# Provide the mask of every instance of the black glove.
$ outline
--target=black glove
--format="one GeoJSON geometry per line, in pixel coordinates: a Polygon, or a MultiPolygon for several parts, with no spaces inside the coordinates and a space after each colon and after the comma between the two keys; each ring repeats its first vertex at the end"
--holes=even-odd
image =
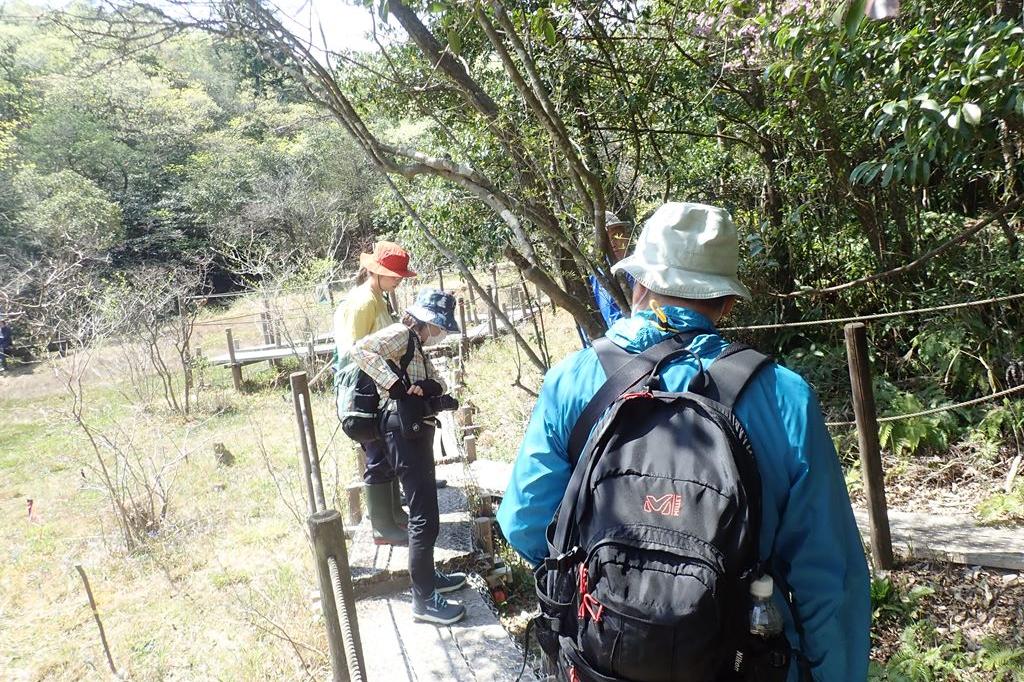
{"type": "Polygon", "coordinates": [[[439,382],[433,379],[425,379],[420,381],[415,382],[414,386],[420,387],[423,391],[424,397],[428,398],[443,395],[443,388],[439,382]]]}
{"type": "Polygon", "coordinates": [[[394,400],[398,400],[404,397],[408,394],[408,390],[404,383],[400,378],[388,389],[388,396],[394,400]]]}

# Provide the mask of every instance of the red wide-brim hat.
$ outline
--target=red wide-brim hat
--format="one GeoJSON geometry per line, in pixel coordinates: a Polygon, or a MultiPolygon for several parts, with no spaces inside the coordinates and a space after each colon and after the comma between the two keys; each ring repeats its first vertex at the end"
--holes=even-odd
{"type": "Polygon", "coordinates": [[[416,277],[418,273],[408,268],[409,254],[397,244],[390,242],[377,242],[374,246],[373,253],[360,253],[360,266],[373,273],[386,276],[405,278],[416,277]]]}

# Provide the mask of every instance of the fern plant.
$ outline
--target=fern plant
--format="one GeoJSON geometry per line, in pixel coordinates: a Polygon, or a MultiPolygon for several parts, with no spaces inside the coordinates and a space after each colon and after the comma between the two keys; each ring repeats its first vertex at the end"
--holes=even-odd
{"type": "MultiPolygon", "coordinates": [[[[956,433],[957,419],[949,412],[939,413],[884,422],[879,426],[879,440],[882,447],[888,449],[896,456],[913,455],[923,448],[945,449],[948,445],[950,436],[956,433]]],[[[927,406],[917,394],[901,391],[884,381],[877,391],[879,398],[879,404],[884,405],[885,414],[900,415],[917,413],[938,405],[946,400],[940,392],[935,390],[921,394],[931,403],[927,406]]]]}

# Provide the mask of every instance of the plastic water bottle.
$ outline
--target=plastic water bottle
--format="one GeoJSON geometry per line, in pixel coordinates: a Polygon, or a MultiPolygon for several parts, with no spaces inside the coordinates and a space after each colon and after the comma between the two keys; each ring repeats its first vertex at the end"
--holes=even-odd
{"type": "Polygon", "coordinates": [[[772,600],[774,586],[772,576],[765,575],[753,581],[750,586],[750,592],[753,602],[750,614],[750,632],[761,637],[769,638],[781,633],[783,629],[783,620],[781,615],[772,600]]]}

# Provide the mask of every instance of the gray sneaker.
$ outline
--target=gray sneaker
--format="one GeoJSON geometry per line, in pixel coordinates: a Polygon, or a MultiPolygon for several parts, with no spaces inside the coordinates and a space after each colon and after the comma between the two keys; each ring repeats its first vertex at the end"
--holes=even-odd
{"type": "Polygon", "coordinates": [[[435,590],[439,593],[448,593],[462,588],[466,584],[467,578],[465,573],[458,572],[447,574],[435,570],[435,580],[434,578],[435,590]]]}
{"type": "Polygon", "coordinates": [[[427,600],[421,602],[414,597],[412,612],[414,620],[432,623],[440,625],[450,625],[462,619],[465,615],[465,608],[461,605],[448,603],[436,589],[427,600]]]}

